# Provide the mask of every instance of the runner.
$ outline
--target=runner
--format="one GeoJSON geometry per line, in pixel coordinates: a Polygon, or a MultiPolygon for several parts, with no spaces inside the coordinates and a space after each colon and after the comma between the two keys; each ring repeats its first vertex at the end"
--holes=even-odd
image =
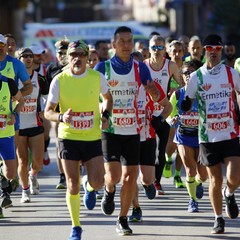
{"type": "Polygon", "coordinates": [[[234,101],[236,101],[234,90],[240,91],[240,79],[237,71],[221,63],[222,51],[222,41],[220,36],[212,34],[206,37],[203,44],[205,49],[206,63],[202,67],[192,74],[186,89],[185,98],[182,102],[181,107],[183,111],[189,111],[194,98],[197,98],[200,119],[199,124],[200,163],[206,166],[210,182],[209,189],[209,194],[211,202],[215,215],[215,221],[212,233],[224,233],[225,221],[222,212],[222,195],[226,203],[226,213],[229,218],[237,218],[239,213],[238,205],[235,200],[234,191],[239,187],[240,179],[240,163],[239,140],[239,126],[234,101]],[[223,182],[222,162],[225,162],[227,183],[222,190],[223,182]]]}
{"type": "Polygon", "coordinates": [[[68,208],[72,222],[72,231],[68,240],[80,240],[82,233],[79,217],[80,207],[80,161],[82,161],[87,170],[88,177],[88,181],[83,182],[85,193],[83,198],[85,206],[90,210],[94,208],[96,201],[96,195],[95,191],[101,188],[104,183],[104,169],[102,153],[100,123],[103,129],[108,128],[108,120],[112,107],[112,97],[108,89],[106,79],[98,72],[86,67],[89,51],[88,45],[82,41],[78,40],[69,44],[67,52],[69,64],[70,68],[55,76],[50,86],[50,90],[44,117],[51,121],[59,122],[58,135],[59,152],[67,182],[67,186],[66,199],[68,208]],[[99,96],[101,92],[106,106],[101,117],[99,110],[99,96]],[[59,104],[60,114],[55,110],[58,103],[59,104]]]}

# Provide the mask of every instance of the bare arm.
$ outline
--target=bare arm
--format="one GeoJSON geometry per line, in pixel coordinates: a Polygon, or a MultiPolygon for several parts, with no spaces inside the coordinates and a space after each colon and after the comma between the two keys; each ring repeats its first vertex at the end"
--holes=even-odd
{"type": "Polygon", "coordinates": [[[31,80],[30,79],[24,82],[22,82],[23,86],[20,90],[23,96],[26,96],[32,93],[33,88],[31,80]]]}
{"type": "Polygon", "coordinates": [[[163,108],[164,106],[164,108],[161,114],[164,118],[165,119],[169,116],[171,112],[173,107],[172,106],[172,105],[167,98],[164,98],[160,103],[163,108]]]}
{"type": "Polygon", "coordinates": [[[51,121],[58,122],[59,116],[60,113],[56,112],[55,109],[57,105],[58,104],[54,103],[48,101],[44,111],[44,116],[47,120],[51,121]]]}
{"type": "Polygon", "coordinates": [[[15,124],[16,120],[16,114],[20,114],[19,113],[22,109],[24,105],[24,99],[21,92],[19,90],[16,95],[12,97],[14,101],[18,101],[17,102],[16,106],[13,111],[10,115],[10,119],[7,124],[10,125],[11,125],[15,124]]]}
{"type": "Polygon", "coordinates": [[[146,92],[149,93],[149,94],[151,98],[154,102],[158,102],[161,96],[160,97],[160,92],[154,83],[154,81],[149,81],[148,79],[147,84],[148,85],[143,85],[145,89],[146,92]]]}

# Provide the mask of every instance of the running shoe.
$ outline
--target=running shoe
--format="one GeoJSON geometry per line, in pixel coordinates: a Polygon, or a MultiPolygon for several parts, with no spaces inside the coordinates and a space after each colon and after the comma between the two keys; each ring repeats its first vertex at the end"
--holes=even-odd
{"type": "Polygon", "coordinates": [[[23,203],[29,203],[31,201],[30,198],[30,189],[24,190],[23,188],[22,192],[22,196],[20,202],[23,203]]]}
{"type": "Polygon", "coordinates": [[[46,152],[44,152],[43,164],[45,165],[49,165],[50,163],[50,158],[47,150],[46,152]]]}
{"type": "Polygon", "coordinates": [[[237,218],[239,214],[239,209],[235,199],[234,193],[232,196],[226,197],[226,193],[225,195],[226,189],[228,187],[226,187],[222,189],[222,194],[225,200],[226,205],[225,207],[225,211],[228,217],[232,219],[237,218]]]}
{"type": "Polygon", "coordinates": [[[189,213],[198,212],[198,202],[195,202],[194,199],[191,198],[188,205],[188,211],[189,213]]]}
{"type": "Polygon", "coordinates": [[[83,198],[84,206],[89,210],[93,210],[96,204],[96,194],[95,190],[89,191],[87,189],[87,181],[88,183],[87,175],[85,175],[82,179],[82,184],[85,192],[83,198]]]}
{"type": "Polygon", "coordinates": [[[179,176],[174,176],[174,184],[176,188],[184,188],[185,186],[183,182],[182,181],[181,177],[179,176]]]}
{"type": "Polygon", "coordinates": [[[144,185],[142,185],[144,189],[145,193],[148,198],[149,199],[151,200],[155,198],[156,194],[156,189],[154,185],[155,184],[152,184],[148,186],[144,185]]]}
{"type": "Polygon", "coordinates": [[[56,189],[66,189],[66,182],[65,175],[64,174],[60,174],[60,180],[56,187],[56,189]]]}
{"type": "Polygon", "coordinates": [[[4,218],[3,211],[2,213],[2,208],[0,206],[0,218],[4,218]]]}
{"type": "Polygon", "coordinates": [[[132,234],[132,230],[130,228],[128,224],[127,218],[125,215],[124,217],[120,217],[118,221],[117,222],[116,227],[116,231],[119,235],[123,236],[126,235],[130,235],[132,234]]]}
{"type": "Polygon", "coordinates": [[[40,191],[39,182],[38,184],[37,178],[36,176],[32,176],[29,172],[29,179],[30,189],[30,193],[33,195],[38,195],[40,191]]]}
{"type": "Polygon", "coordinates": [[[224,233],[225,221],[222,217],[220,217],[216,219],[214,223],[214,226],[211,232],[213,234],[220,234],[224,233]]]}
{"type": "Polygon", "coordinates": [[[163,189],[162,188],[161,184],[156,182],[154,182],[154,185],[156,189],[157,193],[157,195],[164,195],[165,193],[163,189]]]}
{"type": "Polygon", "coordinates": [[[81,240],[82,230],[82,228],[78,226],[74,227],[73,227],[70,235],[68,239],[69,240],[81,240]]]}
{"type": "Polygon", "coordinates": [[[163,171],[163,176],[166,178],[170,178],[172,175],[172,163],[174,162],[170,161],[166,161],[163,171]]]}
{"type": "Polygon", "coordinates": [[[200,199],[202,198],[204,193],[204,189],[202,183],[200,183],[196,188],[196,196],[199,200],[200,199]]]}
{"type": "Polygon", "coordinates": [[[114,199],[116,188],[115,189],[113,193],[111,193],[106,191],[106,188],[104,191],[104,195],[101,202],[101,206],[102,212],[106,215],[110,215],[114,212],[115,208],[115,204],[114,199]]]}
{"type": "Polygon", "coordinates": [[[133,214],[129,217],[128,221],[131,222],[141,222],[142,220],[142,211],[140,207],[136,207],[138,208],[133,208],[132,213],[133,214]]]}
{"type": "Polygon", "coordinates": [[[2,191],[1,198],[1,203],[0,207],[3,208],[7,208],[12,206],[12,201],[10,197],[10,194],[9,193],[4,191],[3,193],[2,191]]]}

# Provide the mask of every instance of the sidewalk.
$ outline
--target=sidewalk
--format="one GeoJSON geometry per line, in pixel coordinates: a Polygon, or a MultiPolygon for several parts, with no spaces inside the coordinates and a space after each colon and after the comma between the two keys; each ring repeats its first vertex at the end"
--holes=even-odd
{"type": "MultiPolygon", "coordinates": [[[[167,179],[163,178],[162,182],[166,195],[160,196],[153,200],[148,200],[145,196],[142,188],[140,186],[140,201],[143,214],[143,222],[139,223],[129,223],[134,233],[132,236],[118,236],[115,231],[115,227],[117,216],[119,212],[119,194],[120,186],[117,186],[116,197],[116,209],[112,216],[106,216],[102,214],[99,199],[94,210],[89,211],[81,203],[81,222],[83,229],[82,240],[114,240],[118,239],[151,240],[163,239],[164,240],[197,239],[201,240],[210,239],[240,239],[240,218],[232,220],[225,217],[226,223],[225,234],[221,235],[212,235],[210,232],[213,226],[214,216],[209,200],[207,190],[207,183],[204,184],[205,194],[202,200],[199,201],[199,213],[187,213],[187,207],[189,199],[186,189],[175,189],[172,183],[173,179],[167,179]]],[[[67,240],[71,229],[71,224],[65,200],[65,190],[58,190],[54,188],[58,182],[58,173],[55,158],[55,150],[54,137],[52,139],[49,150],[51,161],[50,166],[44,166],[39,176],[40,189],[41,189],[40,195],[32,197],[31,203],[25,204],[20,203],[21,194],[20,189],[12,194],[13,207],[7,209],[3,209],[4,218],[0,220],[0,239],[7,240],[67,240]]],[[[236,199],[240,205],[240,188],[236,193],[236,199]]],[[[83,190],[81,187],[81,200],[83,195],[83,190]]]]}

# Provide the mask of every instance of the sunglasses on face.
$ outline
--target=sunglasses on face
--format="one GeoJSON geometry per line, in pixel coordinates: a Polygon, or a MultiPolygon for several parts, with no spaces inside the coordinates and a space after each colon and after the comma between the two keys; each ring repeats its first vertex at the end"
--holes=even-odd
{"type": "Polygon", "coordinates": [[[33,54],[24,54],[20,57],[25,58],[29,58],[27,57],[32,58],[33,58],[33,54]]]}
{"type": "Polygon", "coordinates": [[[206,51],[210,52],[215,51],[221,51],[223,47],[219,45],[220,46],[214,46],[209,45],[205,46],[206,51]]]}
{"type": "Polygon", "coordinates": [[[182,74],[186,76],[188,76],[194,71],[190,71],[186,70],[188,71],[183,71],[182,74]]]}
{"type": "Polygon", "coordinates": [[[151,46],[151,49],[154,51],[158,50],[161,51],[165,48],[164,47],[163,45],[158,46],[154,45],[155,46],[151,46]]]}
{"type": "Polygon", "coordinates": [[[0,47],[5,47],[3,46],[7,45],[1,42],[0,43],[0,47]]]}
{"type": "Polygon", "coordinates": [[[72,52],[74,53],[70,53],[70,56],[74,58],[81,57],[79,58],[83,58],[87,56],[88,55],[84,52],[72,52]]]}
{"type": "Polygon", "coordinates": [[[65,55],[66,55],[66,52],[58,52],[58,53],[60,56],[65,55]]]}

